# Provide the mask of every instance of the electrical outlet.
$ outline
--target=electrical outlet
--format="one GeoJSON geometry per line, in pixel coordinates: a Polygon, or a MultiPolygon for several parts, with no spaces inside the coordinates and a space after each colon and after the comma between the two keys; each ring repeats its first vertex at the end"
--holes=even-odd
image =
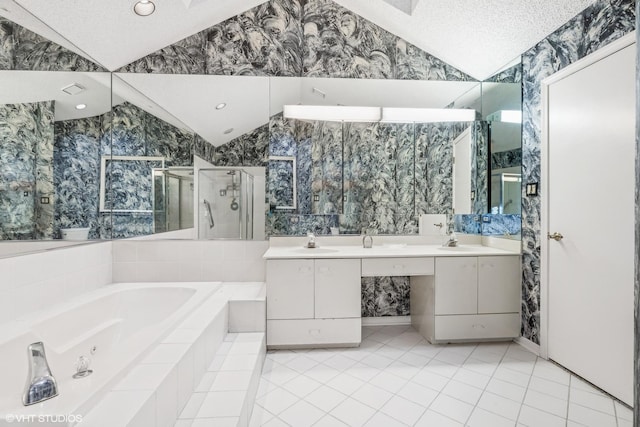
{"type": "Polygon", "coordinates": [[[40,203],[43,204],[49,204],[50,202],[50,201],[49,197],[41,197],[40,199],[40,203]]]}

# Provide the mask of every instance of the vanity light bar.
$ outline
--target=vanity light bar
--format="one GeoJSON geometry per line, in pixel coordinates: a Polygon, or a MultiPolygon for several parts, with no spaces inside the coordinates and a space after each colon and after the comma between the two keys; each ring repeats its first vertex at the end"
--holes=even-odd
{"type": "Polygon", "coordinates": [[[399,123],[410,122],[424,123],[435,122],[455,122],[474,121],[476,118],[476,111],[473,109],[454,109],[432,108],[382,108],[382,121],[399,123]]]}
{"type": "Polygon", "coordinates": [[[381,108],[377,107],[343,106],[328,106],[306,105],[284,105],[284,117],[292,119],[307,120],[334,121],[359,122],[378,122],[381,118],[381,108]]]}
{"type": "Polygon", "coordinates": [[[348,106],[290,105],[284,105],[284,117],[292,119],[330,121],[359,122],[394,122],[398,123],[413,122],[423,123],[434,122],[474,121],[476,117],[476,111],[472,109],[443,109],[421,108],[391,108],[348,106]]]}

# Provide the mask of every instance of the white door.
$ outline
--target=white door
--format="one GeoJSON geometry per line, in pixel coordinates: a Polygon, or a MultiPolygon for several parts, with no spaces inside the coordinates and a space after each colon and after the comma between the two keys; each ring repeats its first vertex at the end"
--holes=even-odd
{"type": "Polygon", "coordinates": [[[541,231],[562,234],[557,240],[550,239],[547,244],[548,292],[548,356],[552,359],[628,404],[633,404],[634,281],[635,85],[635,43],[625,47],[575,72],[562,74],[548,85],[548,159],[548,228],[541,231]]]}
{"type": "Polygon", "coordinates": [[[467,128],[454,142],[454,146],[453,185],[453,205],[454,213],[459,214],[471,214],[471,130],[471,128],[467,128]]]}

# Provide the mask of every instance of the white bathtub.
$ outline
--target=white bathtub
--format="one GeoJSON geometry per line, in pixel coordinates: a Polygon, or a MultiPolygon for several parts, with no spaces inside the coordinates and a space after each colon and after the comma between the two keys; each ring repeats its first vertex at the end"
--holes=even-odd
{"type": "Polygon", "coordinates": [[[0,425],[4,425],[5,416],[38,415],[84,415],[133,365],[141,360],[151,348],[172,331],[181,321],[207,298],[220,288],[221,282],[205,283],[153,284],[122,284],[110,285],[52,308],[32,317],[2,325],[0,332],[0,425]],[[52,399],[27,407],[23,406],[21,400],[28,374],[27,345],[39,341],[43,341],[50,368],[58,383],[59,395],[52,399]],[[94,374],[82,379],[73,379],[77,359],[81,356],[89,356],[92,360],[90,368],[94,374]]]}

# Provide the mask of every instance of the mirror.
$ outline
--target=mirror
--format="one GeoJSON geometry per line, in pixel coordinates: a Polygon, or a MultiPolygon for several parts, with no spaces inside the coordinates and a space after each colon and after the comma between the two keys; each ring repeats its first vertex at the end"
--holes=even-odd
{"type": "MultiPolygon", "coordinates": [[[[475,144],[484,144],[483,127],[469,122],[422,123],[411,120],[392,122],[371,122],[291,119],[282,117],[284,105],[337,105],[397,108],[465,108],[475,103],[479,104],[480,84],[476,82],[332,79],[326,78],[284,78],[272,77],[270,81],[271,91],[271,138],[269,148],[270,156],[289,156],[295,158],[297,166],[295,185],[298,207],[290,210],[277,209],[280,194],[290,194],[294,187],[291,183],[294,174],[282,177],[283,171],[269,175],[270,211],[268,215],[269,235],[297,235],[312,231],[319,234],[358,233],[365,231],[383,234],[414,234],[418,232],[418,216],[423,213],[453,214],[453,141],[468,129],[468,151],[476,151],[475,144]]],[[[472,158],[470,154],[466,166],[467,196],[467,210],[475,210],[474,201],[486,209],[487,192],[480,189],[475,168],[471,168],[472,158]]]]}
{"type": "Polygon", "coordinates": [[[110,175],[113,198],[113,236],[119,238],[156,234],[155,238],[247,239],[264,239],[265,185],[265,168],[268,162],[269,86],[267,77],[252,77],[197,75],[114,73],[113,135],[112,170],[110,175]]]}
{"type": "MultiPolygon", "coordinates": [[[[111,77],[110,73],[83,72],[22,71],[0,71],[0,240],[21,243],[12,245],[20,253],[28,247],[38,251],[42,246],[24,241],[64,239],[69,240],[110,239],[110,212],[99,212],[101,157],[110,152],[109,126],[110,122],[111,77]]],[[[13,252],[3,245],[2,254],[13,252]]]]}

